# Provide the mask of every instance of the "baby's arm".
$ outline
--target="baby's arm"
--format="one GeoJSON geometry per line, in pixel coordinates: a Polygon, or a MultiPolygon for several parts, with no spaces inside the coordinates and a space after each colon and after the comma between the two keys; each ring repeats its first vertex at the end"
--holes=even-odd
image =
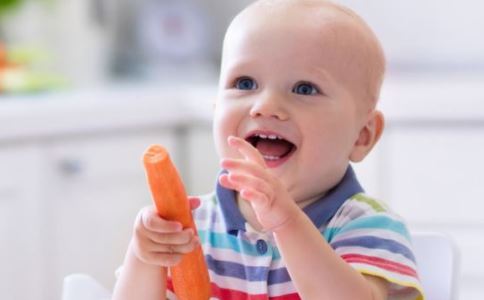
{"type": "Polygon", "coordinates": [[[301,211],[288,222],[274,231],[277,244],[295,285],[303,299],[387,299],[387,289],[385,280],[375,277],[362,275],[345,262],[336,254],[328,243],[323,239],[321,234],[307,217],[301,211]]]}
{"type": "Polygon", "coordinates": [[[386,299],[387,289],[384,281],[375,277],[361,275],[338,256],[324,239],[319,231],[305,214],[296,204],[278,179],[266,170],[264,162],[258,151],[242,139],[231,137],[228,142],[243,155],[245,159],[225,159],[221,165],[230,173],[221,176],[220,183],[226,187],[238,190],[243,199],[250,202],[260,222],[264,229],[273,231],[280,251],[292,280],[302,299],[310,300],[333,299],[386,299]]]}
{"type": "MultiPolygon", "coordinates": [[[[152,207],[148,207],[141,210],[137,217],[135,222],[133,236],[130,242],[119,278],[114,289],[112,300],[134,300],[143,299],[148,300],[152,299],[155,300],[166,299],[166,287],[167,267],[173,266],[180,262],[183,255],[192,251],[198,243],[198,239],[195,235],[192,229],[188,229],[182,230],[182,225],[177,222],[168,221],[160,218],[152,207]]],[[[196,208],[199,204],[199,200],[189,199],[192,209],[196,208]]]]}

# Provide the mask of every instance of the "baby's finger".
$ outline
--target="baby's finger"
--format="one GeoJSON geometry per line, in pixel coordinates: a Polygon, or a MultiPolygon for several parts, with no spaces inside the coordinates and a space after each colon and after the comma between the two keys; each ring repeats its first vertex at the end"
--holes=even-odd
{"type": "Polygon", "coordinates": [[[180,232],[183,228],[181,223],[173,221],[169,221],[159,217],[155,210],[149,208],[144,210],[141,216],[141,221],[144,227],[151,231],[162,233],[180,232]]]}
{"type": "Polygon", "coordinates": [[[231,190],[236,190],[236,186],[228,179],[228,174],[221,174],[218,181],[224,187],[231,190]]]}
{"type": "Polygon", "coordinates": [[[174,245],[158,244],[154,247],[152,249],[153,252],[167,253],[170,254],[186,254],[191,252],[199,245],[199,241],[198,237],[194,236],[190,241],[189,243],[178,245],[174,245]]]}
{"type": "Polygon", "coordinates": [[[189,228],[187,228],[181,232],[173,233],[162,233],[160,234],[156,232],[148,232],[147,235],[149,239],[153,242],[157,244],[166,245],[181,245],[189,243],[193,238],[195,234],[194,233],[193,229],[189,228]]]}
{"type": "Polygon", "coordinates": [[[264,195],[267,199],[272,199],[273,192],[271,188],[267,183],[267,182],[258,177],[256,177],[238,172],[228,173],[228,179],[235,187],[236,185],[236,190],[247,190],[247,189],[255,191],[264,195]]]}
{"type": "Polygon", "coordinates": [[[195,250],[196,247],[200,244],[199,239],[198,237],[194,236],[190,242],[186,244],[180,245],[176,245],[173,247],[173,251],[176,253],[186,254],[191,252],[195,250]]]}
{"type": "Polygon", "coordinates": [[[265,161],[264,159],[257,149],[256,149],[249,143],[243,139],[233,136],[229,136],[228,139],[228,144],[233,147],[237,149],[242,155],[245,159],[252,161],[260,165],[261,166],[266,167],[265,161]]]}
{"type": "Polygon", "coordinates": [[[193,210],[199,207],[201,203],[201,202],[200,198],[196,197],[189,196],[188,198],[191,210],[193,210]]]}
{"type": "Polygon", "coordinates": [[[241,197],[246,200],[252,203],[254,209],[258,211],[258,213],[261,213],[267,211],[270,206],[270,201],[267,197],[267,196],[262,193],[259,192],[251,189],[244,189],[240,191],[240,193],[241,197]]]}
{"type": "Polygon", "coordinates": [[[263,167],[250,161],[245,161],[245,160],[225,158],[220,163],[222,168],[231,172],[235,170],[240,172],[244,172],[249,173],[254,176],[260,178],[264,180],[269,181],[268,173],[263,167]]]}

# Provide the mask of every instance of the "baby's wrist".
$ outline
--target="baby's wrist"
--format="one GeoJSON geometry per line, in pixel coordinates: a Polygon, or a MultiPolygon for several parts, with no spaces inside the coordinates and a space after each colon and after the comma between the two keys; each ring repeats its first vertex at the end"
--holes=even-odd
{"type": "Polygon", "coordinates": [[[279,224],[265,230],[275,233],[282,231],[293,222],[292,217],[290,217],[288,218],[279,224]]]}
{"type": "Polygon", "coordinates": [[[301,218],[301,214],[305,214],[298,208],[288,215],[288,216],[284,221],[277,225],[270,228],[269,230],[275,234],[280,233],[285,231],[289,228],[293,228],[298,222],[301,218]]]}

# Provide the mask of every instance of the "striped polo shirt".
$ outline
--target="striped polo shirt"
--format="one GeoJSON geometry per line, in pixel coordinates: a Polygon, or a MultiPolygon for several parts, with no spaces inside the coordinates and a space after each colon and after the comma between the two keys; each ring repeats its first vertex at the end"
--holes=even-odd
{"type": "MultiPolygon", "coordinates": [[[[365,195],[350,165],[341,182],[322,198],[304,208],[306,214],[320,231],[322,236],[343,259],[359,272],[384,278],[389,282],[390,292],[390,299],[423,299],[422,289],[418,279],[415,258],[412,252],[409,233],[401,218],[389,211],[384,205],[365,195]]],[[[292,283],[284,262],[271,232],[259,232],[252,228],[245,220],[237,206],[235,192],[217,184],[216,192],[201,197],[201,206],[194,211],[194,217],[208,267],[212,288],[212,299],[235,300],[249,299],[258,300],[266,299],[281,300],[290,300],[301,299],[292,283]]],[[[167,295],[169,299],[176,299],[169,279],[167,295]]]]}

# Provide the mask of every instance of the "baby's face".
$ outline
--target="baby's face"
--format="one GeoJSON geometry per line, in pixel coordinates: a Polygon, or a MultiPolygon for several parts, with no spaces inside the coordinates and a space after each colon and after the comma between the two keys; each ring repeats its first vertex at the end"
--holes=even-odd
{"type": "Polygon", "coordinates": [[[269,19],[255,13],[238,19],[231,27],[225,41],[218,99],[215,107],[214,136],[217,149],[221,157],[239,157],[227,144],[227,137],[231,135],[243,138],[250,142],[263,156],[268,168],[280,178],[296,201],[303,202],[319,197],[336,184],[346,170],[351,152],[367,116],[358,96],[361,83],[355,79],[359,74],[348,63],[348,49],[340,46],[352,44],[340,32],[339,25],[328,20],[326,24],[319,24],[289,14],[278,19],[269,19]]]}

